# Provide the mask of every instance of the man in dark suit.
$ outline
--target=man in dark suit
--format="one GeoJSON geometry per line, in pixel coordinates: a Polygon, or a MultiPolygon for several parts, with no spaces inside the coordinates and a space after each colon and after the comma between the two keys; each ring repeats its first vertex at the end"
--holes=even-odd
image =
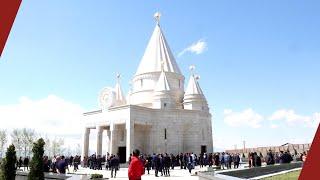
{"type": "Polygon", "coordinates": [[[110,161],[111,171],[111,178],[116,177],[117,170],[119,169],[119,160],[118,156],[114,155],[113,156],[110,161]],[[113,177],[113,173],[114,171],[114,175],[113,177]]]}

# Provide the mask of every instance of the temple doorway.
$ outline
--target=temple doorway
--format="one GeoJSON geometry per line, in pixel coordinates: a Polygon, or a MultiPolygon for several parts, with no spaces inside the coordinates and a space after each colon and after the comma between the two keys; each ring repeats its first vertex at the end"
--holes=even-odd
{"type": "Polygon", "coordinates": [[[125,158],[127,158],[126,155],[126,147],[125,146],[123,147],[118,147],[118,154],[120,163],[125,163],[127,159],[125,158]]]}
{"type": "Polygon", "coordinates": [[[201,154],[208,152],[207,151],[207,146],[203,145],[201,147],[201,154]]]}

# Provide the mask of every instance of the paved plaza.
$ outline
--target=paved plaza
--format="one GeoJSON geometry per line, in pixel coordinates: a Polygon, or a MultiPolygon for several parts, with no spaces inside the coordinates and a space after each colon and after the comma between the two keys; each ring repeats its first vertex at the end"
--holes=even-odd
{"type": "MultiPolygon", "coordinates": [[[[189,169],[179,169],[181,168],[176,166],[174,170],[170,169],[170,176],[161,176],[160,172],[158,173],[159,177],[155,177],[155,172],[154,170],[150,170],[150,174],[147,174],[147,170],[145,174],[145,175],[142,176],[142,180],[157,179],[161,179],[184,180],[198,180],[199,178],[196,174],[198,173],[196,172],[206,171],[208,166],[206,167],[200,168],[200,166],[196,166],[194,170],[193,168],[191,175],[188,170],[189,169]]],[[[77,172],[73,173],[73,169],[71,167],[70,170],[71,174],[66,174],[69,175],[76,175],[74,174],[78,175],[70,178],[70,180],[85,179],[87,179],[79,175],[87,175],[90,177],[91,174],[103,174],[104,179],[105,178],[111,178],[111,173],[111,172],[112,171],[103,169],[104,170],[93,170],[88,168],[84,168],[80,167],[80,168],[77,172]]],[[[113,179],[128,179],[128,168],[120,168],[120,169],[121,170],[117,171],[117,175],[116,178],[112,178],[113,179]]],[[[244,169],[247,165],[248,164],[244,164],[240,165],[239,169],[244,169]]],[[[218,172],[226,171],[230,171],[230,170],[221,170],[218,172]]],[[[231,171],[234,170],[236,169],[231,169],[231,171]]]]}
{"type": "MultiPolygon", "coordinates": [[[[155,179],[175,179],[180,180],[178,179],[191,180],[195,180],[199,179],[198,176],[194,175],[196,174],[194,173],[205,169],[200,169],[200,167],[198,165],[192,172],[191,174],[186,170],[178,168],[173,169],[175,170],[170,170],[170,176],[161,176],[161,173],[159,173],[159,177],[155,177],[155,171],[153,170],[151,170],[149,175],[148,175],[146,170],[146,174],[142,176],[142,180],[155,179]]],[[[106,178],[111,178],[111,170],[94,170],[87,168],[81,168],[75,173],[78,174],[92,174],[96,173],[99,174],[103,174],[103,177],[106,178]]],[[[112,178],[113,179],[128,179],[128,168],[120,168],[120,169],[117,173],[117,174],[116,178],[112,178]]],[[[71,179],[78,179],[78,177],[75,177],[71,179]]]]}

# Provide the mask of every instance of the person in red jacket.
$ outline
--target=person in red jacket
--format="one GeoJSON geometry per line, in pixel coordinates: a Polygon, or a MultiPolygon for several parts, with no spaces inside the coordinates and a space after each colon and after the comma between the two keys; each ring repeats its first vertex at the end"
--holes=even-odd
{"type": "Polygon", "coordinates": [[[129,180],[141,180],[141,177],[144,173],[144,166],[139,158],[140,152],[138,149],[136,149],[133,151],[133,155],[131,157],[131,161],[129,165],[128,172],[128,174],[129,180]]]}

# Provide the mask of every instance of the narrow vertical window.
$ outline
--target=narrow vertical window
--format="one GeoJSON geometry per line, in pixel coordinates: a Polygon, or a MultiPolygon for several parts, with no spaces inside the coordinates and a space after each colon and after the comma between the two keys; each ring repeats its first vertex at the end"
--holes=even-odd
{"type": "Polygon", "coordinates": [[[179,88],[181,88],[181,80],[178,80],[179,88]]]}
{"type": "Polygon", "coordinates": [[[164,132],[164,138],[166,141],[167,137],[167,129],[165,127],[164,132]]]}
{"type": "Polygon", "coordinates": [[[142,88],[143,86],[143,79],[140,80],[141,86],[142,88]]]}

